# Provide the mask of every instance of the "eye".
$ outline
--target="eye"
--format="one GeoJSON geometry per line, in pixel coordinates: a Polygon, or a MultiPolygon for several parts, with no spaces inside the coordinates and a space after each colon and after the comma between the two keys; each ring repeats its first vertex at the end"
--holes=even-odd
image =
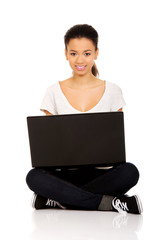
{"type": "Polygon", "coordinates": [[[72,56],[75,56],[76,53],[71,53],[72,56]]]}
{"type": "Polygon", "coordinates": [[[86,56],[92,55],[90,53],[86,53],[86,56]]]}

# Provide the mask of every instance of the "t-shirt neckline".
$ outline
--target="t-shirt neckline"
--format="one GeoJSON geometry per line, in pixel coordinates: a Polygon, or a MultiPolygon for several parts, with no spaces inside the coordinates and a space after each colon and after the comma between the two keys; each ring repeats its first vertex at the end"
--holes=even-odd
{"type": "Polygon", "coordinates": [[[106,93],[106,87],[107,83],[106,85],[106,80],[104,80],[105,84],[105,89],[103,94],[101,98],[97,104],[92,108],[87,111],[80,111],[72,106],[64,94],[61,88],[59,81],[58,81],[57,85],[58,84],[59,91],[61,95],[65,100],[65,101],[69,107],[73,109],[75,111],[82,113],[87,113],[94,110],[95,108],[99,106],[103,99],[106,93]]]}

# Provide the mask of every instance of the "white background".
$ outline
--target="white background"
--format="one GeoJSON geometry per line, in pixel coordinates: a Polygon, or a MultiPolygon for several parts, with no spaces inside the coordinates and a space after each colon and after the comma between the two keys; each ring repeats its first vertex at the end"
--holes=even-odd
{"type": "Polygon", "coordinates": [[[96,62],[101,78],[115,83],[121,87],[124,98],[127,104],[124,108],[126,141],[126,153],[127,161],[134,163],[140,171],[140,181],[128,194],[137,194],[141,197],[144,209],[142,226],[137,233],[131,232],[129,226],[125,228],[125,235],[121,234],[124,229],[119,229],[117,237],[123,236],[123,239],[145,239],[160,235],[158,230],[159,222],[156,218],[160,212],[159,207],[159,185],[160,181],[159,174],[159,166],[160,156],[159,152],[160,120],[159,108],[160,104],[159,92],[160,70],[160,1],[152,0],[119,0],[105,1],[85,0],[77,1],[69,0],[65,1],[37,0],[0,0],[0,86],[1,122],[0,127],[1,149],[0,153],[1,157],[0,185],[1,195],[1,219],[3,223],[1,233],[4,239],[14,238],[19,239],[51,239],[51,235],[56,239],[98,239],[99,234],[103,232],[100,238],[105,240],[108,235],[110,239],[115,238],[115,231],[109,228],[111,221],[106,212],[99,213],[79,212],[77,219],[71,210],[68,217],[63,210],[52,218],[51,227],[53,232],[46,228],[41,236],[41,223],[35,232],[34,220],[39,221],[41,212],[35,211],[29,206],[32,193],[27,187],[25,180],[26,175],[31,167],[26,117],[33,115],[42,115],[39,109],[46,88],[55,82],[64,80],[71,76],[72,71],[64,55],[64,34],[73,25],[86,23],[91,25],[98,31],[100,52],[96,62]],[[94,221],[92,231],[88,223],[96,217],[91,214],[98,214],[100,221],[94,221]],[[88,235],[74,234],[75,229],[79,232],[84,228],[88,230],[88,235]],[[102,231],[101,227],[106,222],[106,231],[102,231]],[[57,216],[61,217],[62,225],[56,220],[57,216]],[[75,228],[75,221],[80,221],[76,226],[75,228]],[[54,226],[60,226],[58,231],[54,226]],[[89,221],[84,224],[85,218],[89,221]],[[67,224],[68,228],[63,228],[67,224]],[[61,225],[65,233],[61,230],[61,225]]]}

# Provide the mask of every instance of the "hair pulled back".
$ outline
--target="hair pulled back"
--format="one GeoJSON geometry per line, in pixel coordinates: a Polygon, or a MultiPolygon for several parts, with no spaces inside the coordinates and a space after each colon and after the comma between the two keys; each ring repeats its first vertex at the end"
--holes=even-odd
{"type": "MultiPolygon", "coordinates": [[[[69,43],[70,39],[78,38],[82,38],[84,37],[88,39],[92,40],[93,43],[95,47],[95,50],[97,50],[98,46],[98,34],[96,30],[90,25],[86,24],[77,24],[70,28],[66,33],[64,37],[64,41],[66,50],[67,50],[67,46],[69,43]]],[[[94,61],[94,64],[92,68],[92,74],[97,77],[99,74],[97,67],[94,61]]]]}

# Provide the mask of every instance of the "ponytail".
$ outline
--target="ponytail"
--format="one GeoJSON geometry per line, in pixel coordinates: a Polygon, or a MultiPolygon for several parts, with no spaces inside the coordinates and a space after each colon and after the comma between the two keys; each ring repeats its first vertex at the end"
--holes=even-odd
{"type": "Polygon", "coordinates": [[[95,61],[94,64],[92,67],[92,73],[95,77],[99,76],[99,74],[95,61]]]}

